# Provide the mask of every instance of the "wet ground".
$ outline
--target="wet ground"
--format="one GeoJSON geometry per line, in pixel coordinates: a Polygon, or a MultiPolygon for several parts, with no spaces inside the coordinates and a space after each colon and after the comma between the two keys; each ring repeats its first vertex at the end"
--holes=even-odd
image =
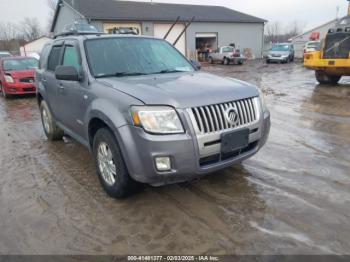
{"type": "Polygon", "coordinates": [[[266,65],[260,62],[251,62],[243,66],[212,66],[202,69],[216,74],[234,77],[257,84],[267,95],[267,100],[272,116],[272,127],[270,139],[264,149],[257,155],[242,164],[214,174],[200,181],[158,188],[147,187],[137,194],[123,201],[111,199],[103,192],[96,177],[92,158],[87,150],[73,141],[49,143],[44,136],[35,99],[30,97],[7,100],[0,98],[0,254],[7,254],[229,254],[350,254],[350,79],[344,79],[340,85],[326,87],[318,86],[311,71],[306,71],[300,64],[280,65],[266,65]]]}

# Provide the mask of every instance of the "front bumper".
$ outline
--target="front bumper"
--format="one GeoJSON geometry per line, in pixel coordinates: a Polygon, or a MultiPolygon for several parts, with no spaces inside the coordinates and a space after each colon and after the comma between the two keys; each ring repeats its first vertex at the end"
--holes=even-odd
{"type": "MultiPolygon", "coordinates": [[[[132,178],[137,181],[157,186],[182,182],[192,180],[222,169],[226,168],[242,161],[252,156],[258,152],[266,142],[270,131],[270,112],[265,112],[259,122],[257,131],[250,135],[249,146],[240,152],[224,159],[219,158],[215,161],[202,162],[207,158],[200,155],[200,151],[197,140],[197,137],[191,126],[185,126],[190,122],[188,118],[184,123],[186,132],[185,134],[169,135],[162,136],[149,134],[145,132],[140,128],[128,125],[119,128],[116,135],[118,139],[128,170],[132,178]],[[155,157],[163,157],[169,156],[172,163],[172,167],[171,171],[165,172],[160,172],[156,169],[155,162],[155,157]]],[[[186,117],[183,112],[181,117],[186,117]]]]}
{"type": "Polygon", "coordinates": [[[32,83],[4,83],[3,86],[4,89],[7,94],[14,95],[33,94],[37,93],[36,92],[36,88],[34,84],[32,83]]]}
{"type": "Polygon", "coordinates": [[[278,62],[287,61],[288,59],[288,57],[281,57],[283,56],[279,57],[268,56],[267,59],[269,61],[273,61],[278,62]]]}

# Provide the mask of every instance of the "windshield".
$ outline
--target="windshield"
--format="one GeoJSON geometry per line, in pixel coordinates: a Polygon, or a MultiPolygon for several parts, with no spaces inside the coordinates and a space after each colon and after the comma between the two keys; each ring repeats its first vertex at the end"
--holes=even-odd
{"type": "Polygon", "coordinates": [[[276,45],[272,47],[271,50],[272,51],[289,51],[290,47],[289,45],[276,45]]]}
{"type": "Polygon", "coordinates": [[[28,59],[8,59],[3,61],[3,67],[4,71],[17,71],[22,70],[37,69],[38,67],[38,60],[34,59],[35,58],[32,58],[28,59]]]}
{"type": "Polygon", "coordinates": [[[317,48],[321,45],[320,44],[319,42],[309,42],[311,43],[307,43],[307,47],[310,48],[317,48]]]}
{"type": "Polygon", "coordinates": [[[131,75],[143,75],[161,73],[184,72],[189,72],[194,71],[193,66],[173,47],[163,40],[143,38],[121,37],[116,38],[110,38],[86,40],[85,46],[91,72],[96,77],[104,77],[115,76],[119,77],[131,75]]]}
{"type": "Polygon", "coordinates": [[[231,52],[229,53],[234,52],[234,48],[232,47],[223,47],[222,50],[222,52],[227,53],[228,53],[231,52]]]}

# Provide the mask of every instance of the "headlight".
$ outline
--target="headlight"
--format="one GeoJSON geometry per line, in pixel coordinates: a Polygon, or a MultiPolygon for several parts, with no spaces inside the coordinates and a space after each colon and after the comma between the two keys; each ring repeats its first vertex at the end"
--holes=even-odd
{"type": "Polygon", "coordinates": [[[14,83],[14,78],[13,80],[12,76],[8,75],[5,75],[5,81],[8,83],[14,83]]]}
{"type": "Polygon", "coordinates": [[[159,134],[173,134],[184,133],[183,127],[177,113],[173,108],[165,106],[132,106],[131,109],[132,119],[135,126],[141,127],[147,132],[159,134]]]}
{"type": "Polygon", "coordinates": [[[267,104],[266,106],[265,96],[261,90],[259,89],[258,89],[259,91],[260,96],[259,94],[259,96],[261,105],[263,112],[264,112],[268,111],[267,104]]]}

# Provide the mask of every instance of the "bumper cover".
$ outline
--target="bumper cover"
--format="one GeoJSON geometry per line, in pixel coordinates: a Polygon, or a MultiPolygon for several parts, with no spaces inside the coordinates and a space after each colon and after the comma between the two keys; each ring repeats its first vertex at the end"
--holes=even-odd
{"type": "Polygon", "coordinates": [[[26,84],[27,83],[4,83],[3,86],[4,89],[7,94],[14,95],[31,94],[35,94],[36,92],[36,87],[34,84],[30,83],[26,84]]]}
{"type": "Polygon", "coordinates": [[[253,141],[247,149],[238,155],[203,166],[200,163],[200,158],[196,136],[191,131],[184,134],[160,136],[152,135],[144,132],[143,129],[132,126],[124,126],[119,128],[117,135],[127,167],[130,174],[133,179],[140,182],[158,186],[188,181],[199,178],[213,172],[226,168],[242,161],[252,156],[258,152],[266,142],[270,131],[270,113],[266,112],[260,124],[259,136],[257,140],[253,141]],[[170,156],[172,164],[172,170],[167,172],[160,172],[156,169],[154,157],[170,156]]]}

